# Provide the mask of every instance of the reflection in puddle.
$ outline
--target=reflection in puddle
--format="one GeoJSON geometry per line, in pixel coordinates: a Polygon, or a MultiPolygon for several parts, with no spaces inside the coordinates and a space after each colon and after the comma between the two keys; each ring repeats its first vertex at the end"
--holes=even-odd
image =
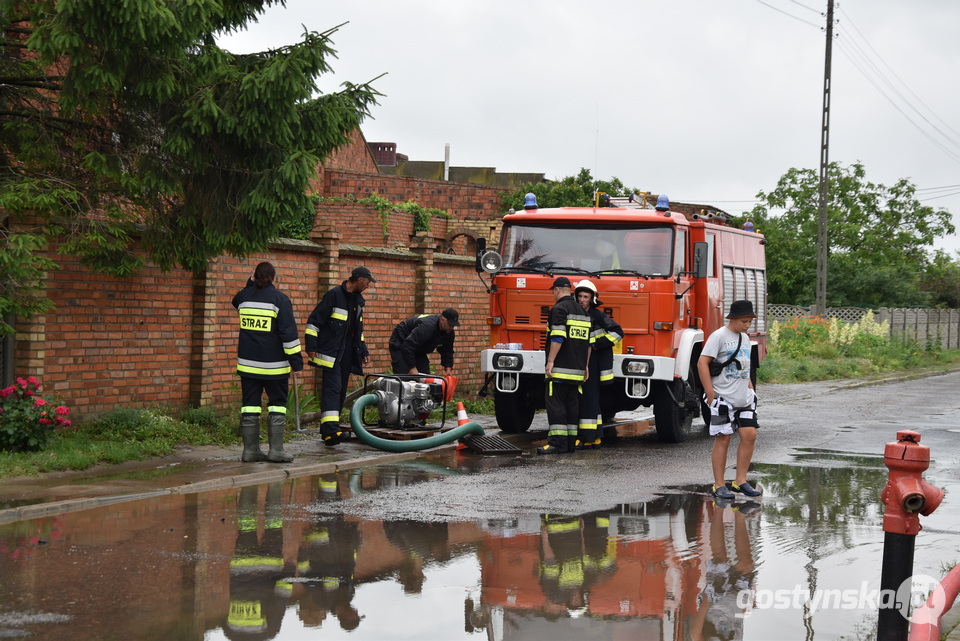
{"type": "MultiPolygon", "coordinates": [[[[867,639],[875,635],[876,608],[867,600],[846,608],[806,598],[828,590],[853,590],[867,594],[878,587],[883,535],[878,496],[887,476],[874,457],[841,457],[839,453],[807,451],[802,465],[757,465],[755,471],[766,493],[760,502],[715,503],[701,487],[679,487],[655,500],[580,515],[532,514],[521,518],[437,522],[364,520],[337,508],[355,496],[470,472],[426,460],[196,495],[172,495],[0,526],[0,638],[33,634],[47,638],[284,639],[314,638],[387,639],[484,639],[499,641],[530,639],[867,639]]],[[[958,546],[957,524],[936,513],[923,522],[928,529],[917,547],[917,571],[940,577],[958,546]]]]}

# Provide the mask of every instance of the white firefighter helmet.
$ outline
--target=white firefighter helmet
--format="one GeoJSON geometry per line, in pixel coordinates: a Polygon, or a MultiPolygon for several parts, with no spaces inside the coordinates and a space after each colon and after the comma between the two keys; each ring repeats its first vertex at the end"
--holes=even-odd
{"type": "Polygon", "coordinates": [[[574,289],[574,295],[578,294],[582,290],[591,292],[592,296],[592,301],[594,305],[599,304],[598,297],[598,291],[595,285],[591,281],[584,279],[577,283],[574,289]]]}

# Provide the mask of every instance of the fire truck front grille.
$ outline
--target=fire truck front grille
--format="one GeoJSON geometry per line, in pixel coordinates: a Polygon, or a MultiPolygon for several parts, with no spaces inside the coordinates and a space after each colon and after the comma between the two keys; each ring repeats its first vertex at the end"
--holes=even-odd
{"type": "Polygon", "coordinates": [[[547,332],[541,332],[536,335],[535,344],[536,348],[541,350],[546,348],[547,340],[547,332]]]}
{"type": "Polygon", "coordinates": [[[549,321],[549,316],[551,307],[547,306],[542,306],[540,312],[541,310],[540,318],[540,322],[546,326],[549,321]]]}
{"type": "Polygon", "coordinates": [[[520,324],[529,325],[530,323],[530,317],[528,316],[516,316],[514,320],[515,325],[516,324],[520,324]]]}

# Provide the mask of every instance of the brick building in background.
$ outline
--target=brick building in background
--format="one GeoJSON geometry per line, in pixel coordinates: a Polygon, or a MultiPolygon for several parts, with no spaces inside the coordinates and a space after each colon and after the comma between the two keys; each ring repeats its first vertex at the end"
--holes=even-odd
{"type": "MultiPolygon", "coordinates": [[[[56,308],[47,314],[17,321],[16,339],[4,351],[4,359],[14,356],[3,377],[36,375],[46,392],[55,393],[81,421],[118,407],[160,405],[177,409],[193,406],[235,407],[239,405],[239,381],[235,374],[237,318],[230,301],[260,261],[269,260],[278,268],[278,288],[290,297],[301,332],[312,309],[325,292],[345,279],[356,265],[367,265],[378,280],[366,294],[365,335],[372,357],[366,372],[389,372],[388,336],[397,322],[418,313],[436,313],[449,305],[461,311],[455,370],[460,378],[459,396],[473,396],[482,384],[477,352],[486,345],[488,300],[484,284],[473,268],[477,236],[496,242],[499,232],[501,195],[505,187],[381,174],[370,147],[358,130],[350,143],[331,157],[320,170],[313,189],[322,197],[309,241],[280,240],[265,253],[241,259],[218,257],[202,275],[176,270],[164,273],[150,263],[136,276],[122,279],[91,272],[69,257],[56,256],[63,269],[49,272],[43,286],[56,308]],[[414,215],[397,210],[381,215],[373,206],[350,202],[375,194],[398,204],[412,200],[424,207],[448,211],[450,218],[431,218],[429,231],[414,231],[414,215]]],[[[311,393],[318,384],[311,367],[300,380],[311,393]]]]}

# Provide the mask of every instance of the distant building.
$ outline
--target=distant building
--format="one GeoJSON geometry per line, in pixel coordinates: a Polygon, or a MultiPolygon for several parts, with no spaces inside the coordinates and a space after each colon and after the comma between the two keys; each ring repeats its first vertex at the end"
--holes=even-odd
{"type": "Polygon", "coordinates": [[[376,163],[381,174],[427,180],[436,180],[503,188],[508,189],[518,189],[527,184],[545,182],[544,173],[507,173],[497,172],[495,167],[465,167],[447,166],[445,161],[411,161],[406,154],[397,153],[397,144],[392,142],[368,142],[367,145],[376,163]]]}

